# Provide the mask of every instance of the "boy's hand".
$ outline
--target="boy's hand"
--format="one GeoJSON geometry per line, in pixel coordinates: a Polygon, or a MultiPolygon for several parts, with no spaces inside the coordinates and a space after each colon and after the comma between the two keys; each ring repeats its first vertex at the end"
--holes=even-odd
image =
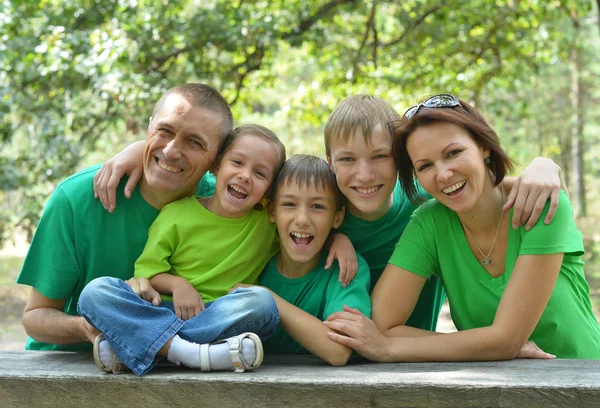
{"type": "Polygon", "coordinates": [[[121,179],[125,174],[130,175],[124,190],[125,197],[129,198],[136,185],[142,177],[143,171],[143,162],[144,142],[135,142],[116,155],[116,156],[104,163],[100,169],[94,176],[93,188],[95,198],[99,198],[105,209],[112,213],[116,205],[116,191],[121,179]]]}
{"type": "Polygon", "coordinates": [[[132,278],[124,282],[129,285],[133,292],[145,300],[151,303],[155,306],[159,306],[162,301],[160,295],[154,288],[150,283],[148,279],[144,277],[138,278],[132,278]]]}
{"type": "Polygon", "coordinates": [[[530,230],[536,223],[543,210],[547,200],[551,200],[549,210],[545,219],[545,224],[549,224],[552,220],[557,210],[561,188],[560,167],[551,160],[546,158],[538,157],[533,160],[530,165],[526,167],[515,182],[503,208],[504,212],[508,210],[514,205],[513,226],[515,229],[527,221],[526,230],[530,230]]]}
{"type": "Polygon", "coordinates": [[[356,253],[350,240],[345,234],[336,233],[331,236],[331,243],[328,257],[326,261],[325,269],[329,269],[332,265],[335,258],[338,260],[340,271],[339,280],[344,288],[353,280],[356,275],[358,267],[356,253]]]}
{"type": "Polygon", "coordinates": [[[182,320],[188,320],[194,317],[205,309],[205,305],[200,294],[197,291],[190,283],[184,280],[181,280],[174,286],[172,295],[173,297],[173,304],[176,315],[182,320]]]}
{"type": "Polygon", "coordinates": [[[389,361],[389,350],[390,342],[388,338],[384,336],[373,321],[362,314],[359,310],[344,305],[343,311],[331,314],[323,323],[333,331],[326,333],[330,339],[353,349],[363,356],[372,361],[385,362],[389,361]]]}

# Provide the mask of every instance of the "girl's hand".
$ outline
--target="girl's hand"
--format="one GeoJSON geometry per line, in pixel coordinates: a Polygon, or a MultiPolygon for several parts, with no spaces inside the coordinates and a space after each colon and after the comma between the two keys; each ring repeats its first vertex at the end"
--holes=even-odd
{"type": "Polygon", "coordinates": [[[350,307],[344,306],[344,311],[334,313],[327,318],[324,324],[336,332],[328,332],[327,334],[330,339],[353,349],[363,356],[373,361],[384,362],[390,361],[389,350],[389,339],[382,334],[373,321],[365,316],[359,311],[350,307]]]}
{"type": "Polygon", "coordinates": [[[173,304],[176,315],[182,320],[188,320],[194,317],[205,309],[205,305],[200,294],[197,291],[190,283],[184,280],[181,280],[174,286],[172,295],[173,297],[173,304]]]}
{"type": "Polygon", "coordinates": [[[132,144],[119,153],[114,157],[103,164],[99,171],[94,176],[93,190],[95,198],[99,198],[105,209],[112,213],[116,206],[116,190],[122,178],[126,173],[129,177],[124,190],[126,198],[130,198],[132,192],[142,176],[143,172],[143,154],[145,146],[145,142],[139,141],[132,144]]]}
{"type": "Polygon", "coordinates": [[[356,275],[358,267],[356,253],[350,240],[345,234],[336,233],[331,235],[331,244],[329,250],[329,254],[326,262],[325,269],[329,269],[333,263],[334,259],[338,260],[340,271],[339,280],[344,288],[353,280],[356,275]]]}
{"type": "Polygon", "coordinates": [[[138,278],[132,278],[124,282],[136,293],[136,294],[145,300],[151,303],[155,306],[159,306],[162,301],[159,292],[156,291],[148,279],[144,277],[138,278]]]}

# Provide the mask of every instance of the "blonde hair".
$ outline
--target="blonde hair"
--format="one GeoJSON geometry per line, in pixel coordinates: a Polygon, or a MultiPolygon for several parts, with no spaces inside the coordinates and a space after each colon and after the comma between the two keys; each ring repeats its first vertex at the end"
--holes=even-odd
{"type": "Polygon", "coordinates": [[[345,142],[351,138],[357,129],[361,129],[366,142],[370,144],[370,136],[374,128],[379,124],[387,131],[386,125],[390,122],[400,119],[400,115],[395,111],[393,107],[383,100],[375,96],[362,94],[358,94],[347,98],[340,103],[335,109],[328,120],[324,132],[324,138],[326,150],[326,154],[330,157],[330,143],[335,139],[345,142]]]}

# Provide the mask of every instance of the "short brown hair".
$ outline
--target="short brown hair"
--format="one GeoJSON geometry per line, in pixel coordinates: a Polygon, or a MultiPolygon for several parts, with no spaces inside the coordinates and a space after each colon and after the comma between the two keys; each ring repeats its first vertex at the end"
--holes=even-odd
{"type": "Polygon", "coordinates": [[[415,184],[415,174],[413,165],[406,148],[407,141],[411,134],[421,127],[440,122],[447,122],[464,128],[478,145],[490,150],[490,161],[488,165],[495,177],[495,185],[500,184],[507,173],[513,169],[513,163],[501,146],[500,141],[496,133],[488,124],[481,114],[465,101],[459,99],[460,105],[452,108],[428,108],[421,106],[417,113],[409,119],[404,118],[390,123],[388,127],[393,138],[392,152],[399,174],[400,183],[408,198],[413,202],[420,202],[422,198],[415,184]]]}
{"type": "Polygon", "coordinates": [[[231,110],[228,103],[220,93],[215,89],[207,85],[199,83],[189,83],[187,84],[171,88],[164,93],[155,105],[153,111],[151,119],[155,117],[162,108],[166,99],[172,94],[176,94],[182,97],[193,106],[203,108],[220,114],[222,123],[221,126],[221,135],[220,140],[222,141],[230,134],[233,127],[233,118],[231,110]]]}
{"type": "Polygon", "coordinates": [[[324,131],[324,139],[327,156],[330,156],[330,147],[332,140],[337,139],[346,141],[352,137],[356,129],[360,128],[367,143],[370,143],[370,136],[374,128],[379,124],[385,128],[386,124],[400,118],[399,114],[385,101],[375,96],[362,94],[358,94],[347,98],[340,103],[334,110],[327,122],[324,131]]]}
{"type": "Polygon", "coordinates": [[[271,141],[277,148],[279,155],[279,159],[274,172],[274,177],[278,173],[286,160],[286,150],[284,145],[273,131],[263,126],[255,124],[247,124],[235,128],[226,138],[220,147],[215,165],[218,165],[220,161],[227,151],[230,149],[234,142],[242,136],[250,134],[253,135],[261,136],[271,141]]]}
{"type": "Polygon", "coordinates": [[[288,159],[282,168],[272,186],[270,197],[270,201],[274,202],[277,193],[280,187],[285,184],[288,185],[294,181],[300,186],[316,186],[332,193],[334,197],[337,212],[345,205],[346,199],[339,189],[335,175],[331,168],[325,160],[316,156],[300,154],[296,154],[288,159]]]}

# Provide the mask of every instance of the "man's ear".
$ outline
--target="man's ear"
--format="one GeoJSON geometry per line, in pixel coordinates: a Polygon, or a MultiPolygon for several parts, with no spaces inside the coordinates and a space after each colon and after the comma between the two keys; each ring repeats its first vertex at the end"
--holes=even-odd
{"type": "Polygon", "coordinates": [[[332,164],[332,160],[330,155],[326,155],[326,158],[329,165],[333,173],[335,174],[335,169],[333,165],[332,164]]]}
{"type": "Polygon", "coordinates": [[[336,213],[334,217],[333,228],[337,229],[338,228],[340,227],[343,221],[345,214],[345,206],[342,206],[336,213]]]}

